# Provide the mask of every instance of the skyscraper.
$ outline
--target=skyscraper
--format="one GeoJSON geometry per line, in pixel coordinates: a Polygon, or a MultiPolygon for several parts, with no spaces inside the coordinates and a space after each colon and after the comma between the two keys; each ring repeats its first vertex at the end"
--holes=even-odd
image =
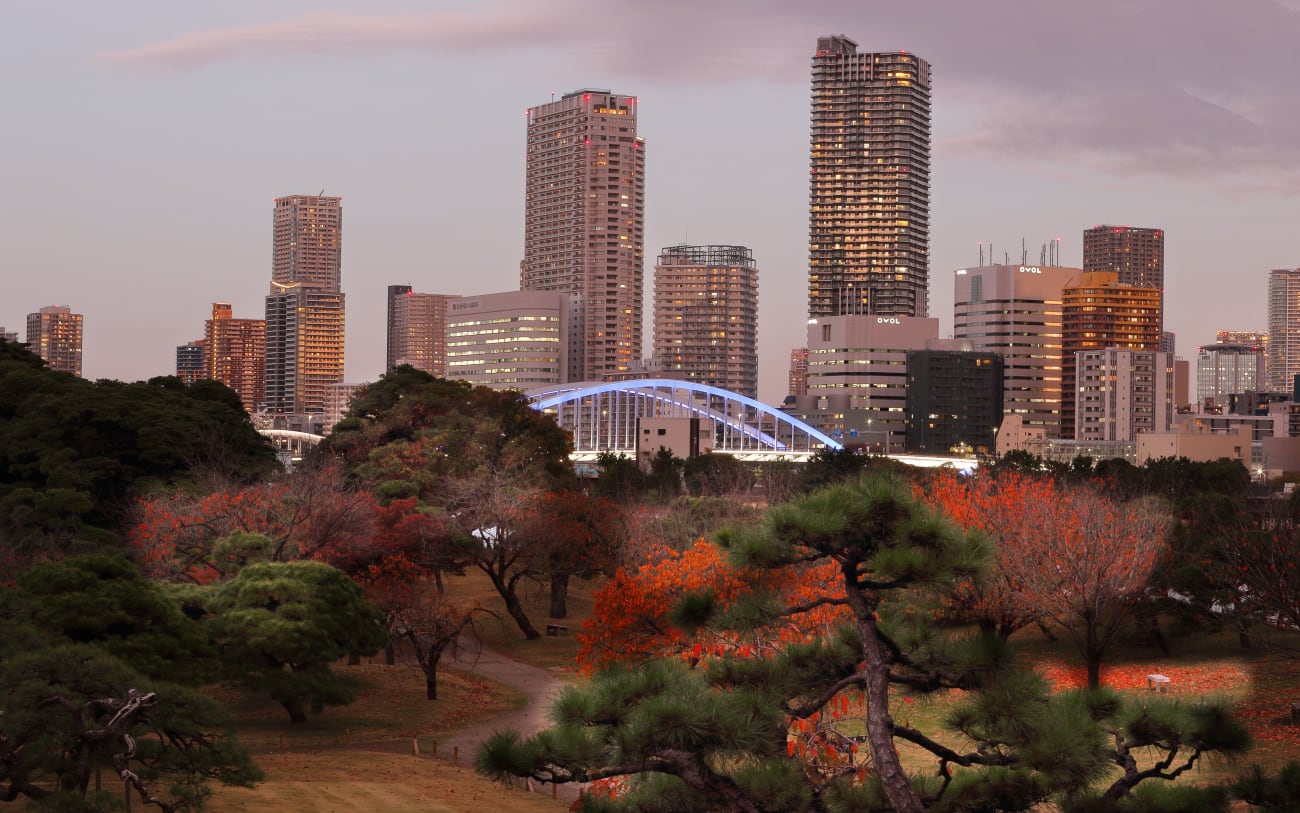
{"type": "Polygon", "coordinates": [[[653,356],[665,377],[712,385],[756,398],[758,382],[757,331],[758,273],[751,249],[741,246],[720,245],[692,246],[683,244],[662,249],[655,268],[653,356]]]}
{"type": "Polygon", "coordinates": [[[599,380],[624,371],[642,358],[645,144],[637,134],[637,98],[586,88],[528,110],[524,257],[521,267],[521,289],[575,294],[575,333],[567,366],[571,380],[599,380]]]}
{"type": "Polygon", "coordinates": [[[277,198],[273,211],[272,279],[270,293],[266,298],[265,402],[268,410],[276,414],[321,414],[325,408],[328,386],[343,381],[345,298],[341,291],[341,197],[295,195],[277,198]]]}
{"type": "Polygon", "coordinates": [[[38,312],[27,315],[27,343],[30,350],[44,359],[51,370],[67,372],[79,377],[82,373],[83,339],[83,316],[72,312],[66,304],[42,307],[38,312]]]}
{"type": "MultiPolygon", "coordinates": [[[[1153,288],[1161,291],[1159,323],[1163,332],[1164,252],[1165,243],[1163,230],[1158,229],[1108,225],[1097,225],[1083,232],[1083,271],[1088,272],[1112,272],[1117,274],[1117,282],[1123,285],[1153,288]]],[[[1162,336],[1160,349],[1173,353],[1173,335],[1162,336]]]]}
{"type": "Polygon", "coordinates": [[[930,66],[926,61],[905,52],[858,53],[856,43],[844,36],[819,37],[812,67],[809,317],[863,314],[926,316],[928,311],[928,238],[930,147],[930,66]]]}
{"type": "Polygon", "coordinates": [[[221,382],[232,389],[240,398],[246,410],[252,412],[261,406],[265,399],[264,379],[266,363],[265,350],[266,346],[265,321],[255,319],[234,319],[232,306],[228,303],[213,303],[211,317],[205,324],[204,361],[205,377],[221,382]]]}
{"type": "Polygon", "coordinates": [[[1269,390],[1275,392],[1292,392],[1296,376],[1300,373],[1300,268],[1290,269],[1277,269],[1270,271],[1268,286],[1268,324],[1267,377],[1269,390]]]}
{"type": "Polygon", "coordinates": [[[447,377],[447,304],[455,296],[414,292],[410,285],[389,285],[388,289],[387,308],[387,341],[386,370],[402,365],[409,365],[438,377],[447,377]]]}
{"type": "MultiPolygon", "coordinates": [[[[1160,289],[1121,284],[1116,272],[1084,272],[1078,282],[1066,286],[1062,294],[1063,395],[1062,404],[1062,436],[1070,440],[1091,437],[1091,431],[1079,429],[1076,412],[1081,420],[1084,414],[1078,407],[1082,384],[1079,378],[1080,352],[1104,349],[1159,351],[1161,342],[1159,319],[1161,296],[1160,289]]],[[[1161,364],[1168,361],[1168,354],[1162,354],[1161,364]]],[[[1120,361],[1127,363],[1128,355],[1120,361]]]]}

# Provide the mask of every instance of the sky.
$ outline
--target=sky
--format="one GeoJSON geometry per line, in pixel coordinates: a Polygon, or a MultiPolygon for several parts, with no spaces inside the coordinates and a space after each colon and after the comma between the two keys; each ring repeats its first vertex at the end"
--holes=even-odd
{"type": "Polygon", "coordinates": [[[85,316],[84,376],[133,380],[174,372],[175,346],[200,337],[213,301],[233,302],[236,318],[261,318],[270,276],[272,198],[323,192],[344,197],[343,288],[348,297],[346,381],[372,381],[384,371],[386,286],[407,283],[426,293],[475,294],[517,289],[523,237],[525,109],[587,86],[636,96],[647,153],[646,302],[649,309],[655,255],[682,242],[748,245],[760,269],[760,399],[778,402],[785,394],[789,350],[806,343],[810,61],[818,35],[845,34],[866,51],[907,50],[931,62],[933,123],[930,312],[951,335],[954,270],[978,264],[978,241],[1018,263],[1023,240],[1035,265],[1042,245],[1060,237],[1062,265],[1080,264],[1082,231],[1098,223],[1163,228],[1166,233],[1166,323],[1186,359],[1220,329],[1265,329],[1267,271],[1300,265],[1300,0],[911,0],[904,4],[851,0],[426,0],[121,0],[3,0],[0,17],[0,325],[25,335],[25,314],[60,303],[85,316]]]}

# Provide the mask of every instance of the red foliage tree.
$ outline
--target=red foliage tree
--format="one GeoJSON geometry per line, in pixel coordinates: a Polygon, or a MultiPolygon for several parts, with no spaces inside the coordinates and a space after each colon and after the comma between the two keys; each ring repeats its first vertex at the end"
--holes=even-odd
{"type": "Polygon", "coordinates": [[[1146,500],[1118,502],[1084,486],[1063,485],[1052,479],[1010,472],[996,477],[980,476],[964,481],[938,479],[930,497],[961,525],[987,531],[999,546],[993,575],[969,592],[975,610],[1008,626],[1041,616],[1066,629],[1086,664],[1089,686],[1099,687],[1101,661],[1146,595],[1146,589],[1168,549],[1169,516],[1157,502],[1146,500]]]}
{"type": "Polygon", "coordinates": [[[372,493],[347,483],[336,465],[301,470],[281,480],[215,493],[198,498],[183,493],[143,500],[137,504],[137,520],[129,537],[144,570],[152,576],[206,583],[224,580],[250,561],[279,561],[347,559],[373,542],[379,506],[372,493]]]}

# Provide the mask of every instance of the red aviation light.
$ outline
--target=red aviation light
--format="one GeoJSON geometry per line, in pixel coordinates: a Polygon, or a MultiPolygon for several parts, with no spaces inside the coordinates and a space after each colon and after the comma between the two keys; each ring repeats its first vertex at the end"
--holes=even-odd
{"type": "Polygon", "coordinates": [[[583,98],[584,102],[589,102],[591,98],[590,94],[588,93],[589,94],[584,94],[583,98]]]}

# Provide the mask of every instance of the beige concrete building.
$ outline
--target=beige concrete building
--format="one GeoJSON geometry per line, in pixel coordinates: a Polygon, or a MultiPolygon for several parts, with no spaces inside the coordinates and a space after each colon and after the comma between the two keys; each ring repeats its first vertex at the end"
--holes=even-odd
{"type": "Polygon", "coordinates": [[[571,294],[544,291],[511,291],[477,296],[455,298],[448,303],[447,322],[447,377],[497,389],[527,390],[569,381],[567,366],[572,325],[571,294]]]}
{"type": "Polygon", "coordinates": [[[637,420],[637,460],[643,467],[648,468],[652,459],[656,456],[661,448],[668,449],[676,458],[685,459],[713,452],[715,439],[712,421],[688,417],[643,416],[637,420]]]}
{"type": "Polygon", "coordinates": [[[1166,432],[1173,424],[1172,394],[1174,383],[1172,358],[1165,352],[1108,348],[1078,351],[1077,356],[1077,417],[1075,440],[1082,442],[1132,442],[1145,432],[1166,432]]]}
{"type": "Polygon", "coordinates": [[[78,377],[82,375],[83,341],[83,315],[71,312],[70,307],[65,305],[53,305],[40,308],[39,312],[28,314],[27,319],[26,343],[31,351],[44,359],[51,370],[70,373],[78,377]]]}
{"type": "Polygon", "coordinates": [[[388,287],[387,312],[387,341],[386,370],[403,365],[409,365],[438,377],[447,377],[446,347],[447,305],[457,296],[414,292],[410,285],[392,285],[388,287]]]}
{"type": "Polygon", "coordinates": [[[644,222],[645,142],[637,134],[637,99],[606,90],[584,89],[528,109],[524,257],[521,266],[521,289],[569,294],[576,318],[565,369],[573,380],[605,380],[626,370],[643,355],[644,222]]]}
{"type": "Polygon", "coordinates": [[[1214,432],[1203,426],[1186,422],[1168,431],[1143,433],[1136,436],[1136,464],[1140,466],[1153,459],[1184,457],[1195,462],[1206,462],[1226,458],[1238,460],[1248,471],[1252,466],[1252,442],[1249,427],[1237,425],[1227,432],[1214,432]]]}
{"type": "Polygon", "coordinates": [[[810,221],[809,318],[856,314],[924,317],[928,314],[930,158],[931,145],[930,64],[907,52],[858,52],[856,42],[844,36],[819,37],[811,68],[810,221]]]}
{"type": "Polygon", "coordinates": [[[967,346],[950,346],[938,341],[939,320],[923,317],[856,315],[811,319],[808,326],[808,395],[795,399],[794,412],[806,417],[814,426],[851,445],[863,445],[887,451],[901,451],[905,448],[908,374],[907,355],[910,350],[941,349],[963,349],[967,346]]]}
{"type": "Polygon", "coordinates": [[[655,267],[653,357],[661,376],[720,387],[756,399],[758,379],[757,335],[758,273],[751,250],[742,246],[718,245],[697,246],[683,244],[662,249],[655,267]]]}
{"type": "Polygon", "coordinates": [[[1063,362],[1063,289],[1081,278],[1080,268],[1021,265],[996,265],[959,269],[954,274],[954,338],[969,341],[974,350],[996,352],[1003,357],[1004,390],[1003,407],[1005,416],[1020,416],[1024,428],[1041,428],[1045,437],[1055,438],[1061,435],[1061,415],[1063,362]]]}

